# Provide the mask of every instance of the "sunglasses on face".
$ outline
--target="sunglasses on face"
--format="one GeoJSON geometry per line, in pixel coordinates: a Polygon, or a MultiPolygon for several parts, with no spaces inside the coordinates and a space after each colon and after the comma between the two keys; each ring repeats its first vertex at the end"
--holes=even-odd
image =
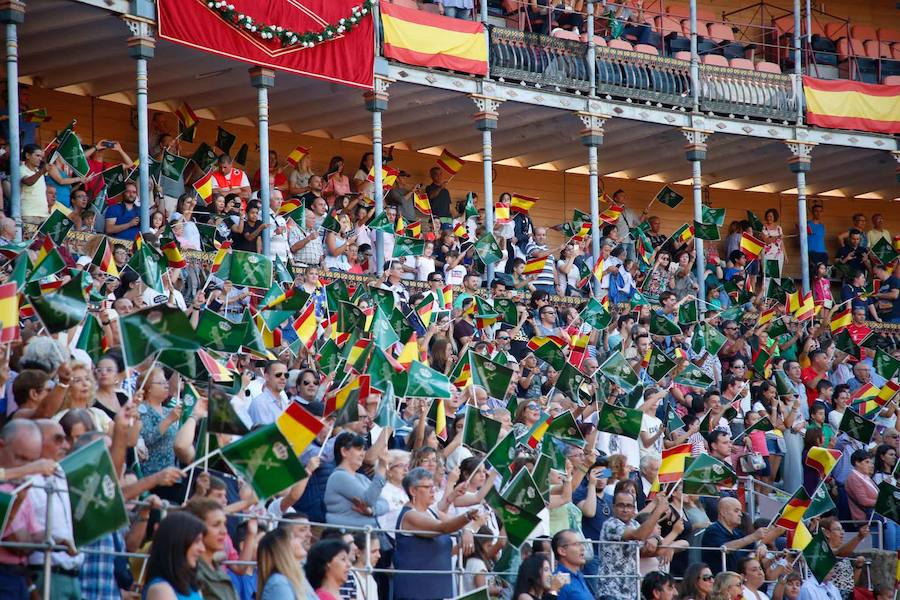
{"type": "Polygon", "coordinates": [[[318,382],[314,380],[303,380],[302,383],[304,385],[318,385],[318,382]]]}
{"type": "Polygon", "coordinates": [[[289,375],[288,374],[287,372],[281,372],[277,373],[272,373],[272,376],[278,378],[285,378],[289,375]]]}

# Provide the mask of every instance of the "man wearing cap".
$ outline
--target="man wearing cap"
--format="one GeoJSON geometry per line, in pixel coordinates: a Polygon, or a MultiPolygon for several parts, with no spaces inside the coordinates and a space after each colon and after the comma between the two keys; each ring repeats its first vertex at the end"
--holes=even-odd
{"type": "Polygon", "coordinates": [[[409,180],[410,174],[404,170],[400,170],[392,187],[386,194],[384,199],[385,205],[396,207],[405,221],[411,223],[419,219],[414,207],[414,196],[413,192],[421,188],[419,183],[413,191],[409,186],[409,180]]]}
{"type": "Polygon", "coordinates": [[[432,211],[434,217],[448,220],[452,217],[451,212],[451,197],[449,191],[445,188],[449,180],[444,170],[439,167],[435,166],[429,172],[432,182],[424,189],[429,199],[432,211]]]}

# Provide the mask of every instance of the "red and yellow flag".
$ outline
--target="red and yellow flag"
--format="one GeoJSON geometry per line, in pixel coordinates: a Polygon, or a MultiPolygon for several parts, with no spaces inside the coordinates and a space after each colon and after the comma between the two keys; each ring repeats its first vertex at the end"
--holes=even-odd
{"type": "Polygon", "coordinates": [[[842,455],[842,451],[821,447],[813,447],[808,450],[805,465],[817,471],[821,480],[827,478],[830,473],[836,465],[842,455]]]}
{"type": "Polygon", "coordinates": [[[312,442],[325,425],[306,410],[297,402],[291,402],[287,408],[276,420],[276,425],[278,429],[290,445],[295,454],[299,456],[312,442]]]}
{"type": "Polygon", "coordinates": [[[752,260],[758,257],[765,245],[762,241],[750,234],[745,232],[742,235],[740,242],[740,249],[744,254],[748,260],[752,260]]]}
{"type": "Polygon", "coordinates": [[[468,238],[468,234],[465,226],[461,223],[457,223],[454,228],[453,232],[455,237],[462,239],[468,238]]]}
{"type": "Polygon", "coordinates": [[[5,343],[14,341],[19,338],[19,301],[17,291],[17,285],[14,281],[0,285],[0,343],[5,343]]]}
{"type": "Polygon", "coordinates": [[[507,224],[510,220],[510,207],[509,203],[501,202],[498,201],[495,205],[494,210],[494,217],[495,223],[500,224],[507,224]]]}
{"type": "Polygon", "coordinates": [[[539,419],[529,432],[529,435],[526,444],[533,449],[541,442],[549,427],[552,417],[547,413],[541,411],[539,419]]]}
{"type": "Polygon", "coordinates": [[[535,275],[539,274],[543,271],[548,258],[548,257],[528,259],[524,267],[523,275],[535,275]]]}
{"type": "Polygon", "coordinates": [[[785,504],[775,521],[775,525],[791,531],[796,529],[799,523],[801,523],[803,515],[811,503],[811,499],[803,486],[800,486],[795,492],[789,500],[785,504]]]}
{"type": "Polygon", "coordinates": [[[176,268],[180,269],[186,267],[186,262],[175,240],[170,240],[161,247],[162,252],[166,259],[168,264],[168,268],[176,268]]]}
{"type": "Polygon", "coordinates": [[[453,303],[453,293],[451,285],[447,285],[441,290],[443,303],[445,310],[451,307],[453,303]]]}
{"type": "Polygon", "coordinates": [[[804,293],[802,298],[802,302],[794,315],[797,320],[801,322],[814,318],[816,308],[811,291],[804,293]]]}
{"type": "Polygon", "coordinates": [[[230,254],[231,240],[225,240],[220,246],[216,254],[210,267],[210,274],[215,274],[220,268],[226,257],[230,254]]]}
{"type": "Polygon", "coordinates": [[[370,391],[370,375],[358,375],[352,379],[349,383],[331,393],[326,395],[323,416],[327,416],[341,409],[352,396],[354,392],[358,392],[358,400],[361,404],[369,395],[370,391]]]}
{"type": "Polygon", "coordinates": [[[608,224],[613,224],[617,223],[622,214],[624,207],[620,205],[612,205],[607,209],[602,212],[599,216],[600,220],[608,224]]]}
{"type": "Polygon", "coordinates": [[[309,301],[304,309],[297,318],[293,321],[292,325],[298,337],[307,349],[311,349],[316,338],[316,334],[318,325],[315,315],[315,302],[309,301]]]}
{"type": "Polygon", "coordinates": [[[848,80],[825,80],[804,76],[803,85],[806,103],[808,123],[822,127],[857,130],[888,134],[900,134],[900,85],[871,84],[848,80]]]}
{"type": "Polygon", "coordinates": [[[414,203],[415,209],[424,215],[428,216],[432,216],[432,211],[429,198],[424,192],[418,191],[414,195],[414,203]]]}
{"type": "Polygon", "coordinates": [[[309,154],[309,149],[303,146],[298,146],[289,153],[286,158],[287,162],[295,168],[299,168],[298,167],[303,158],[309,154]]]}
{"type": "Polygon", "coordinates": [[[513,194],[511,198],[510,209],[513,212],[523,214],[528,214],[533,206],[538,200],[538,198],[517,194],[513,194]]]}
{"type": "Polygon", "coordinates": [[[682,444],[663,450],[658,477],[660,483],[672,483],[680,480],[684,472],[686,459],[692,456],[691,443],[682,444]]]}
{"type": "Polygon", "coordinates": [[[832,334],[836,334],[848,327],[852,324],[852,311],[849,305],[845,309],[833,315],[830,322],[830,327],[832,334]]]}
{"type": "Polygon", "coordinates": [[[437,165],[451,176],[456,175],[462,168],[465,164],[463,160],[451,153],[444,147],[440,156],[437,161],[437,165]]]}
{"type": "Polygon", "coordinates": [[[183,102],[174,112],[177,119],[181,122],[186,130],[196,124],[199,120],[199,118],[187,102],[183,102]]]}
{"type": "MultiPolygon", "coordinates": [[[[387,189],[392,187],[396,181],[396,180],[399,175],[399,170],[388,166],[383,166],[381,171],[382,183],[383,189],[387,189]]],[[[368,173],[367,180],[371,182],[375,182],[375,167],[373,166],[368,173]]]]}
{"type": "Polygon", "coordinates": [[[203,349],[198,349],[198,357],[203,365],[209,373],[210,379],[215,382],[229,382],[233,381],[233,376],[231,371],[226,367],[217,361],[213,356],[203,349]]]}

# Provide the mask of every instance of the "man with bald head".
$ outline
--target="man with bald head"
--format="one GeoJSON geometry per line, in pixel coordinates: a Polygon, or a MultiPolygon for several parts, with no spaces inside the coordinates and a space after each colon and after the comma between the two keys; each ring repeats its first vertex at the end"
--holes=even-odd
{"type": "MultiPolygon", "coordinates": [[[[29,489],[28,498],[44,526],[49,503],[51,537],[56,544],[67,546],[68,551],[55,551],[51,553],[51,587],[54,591],[54,597],[70,600],[78,600],[81,596],[81,586],[79,580],[79,572],[84,561],[84,555],[77,552],[74,543],[73,520],[66,477],[60,469],[49,476],[39,476],[34,479],[34,485],[29,489]]],[[[59,423],[46,419],[35,420],[42,435],[41,458],[59,461],[68,453],[70,446],[68,439],[59,423]]],[[[43,585],[44,552],[34,552],[29,555],[28,562],[35,576],[38,589],[43,585]]]]}
{"type": "Polygon", "coordinates": [[[11,218],[3,216],[4,217],[0,217],[0,245],[4,245],[9,244],[15,241],[16,233],[16,222],[11,218]]]}
{"type": "Polygon", "coordinates": [[[718,520],[705,530],[701,546],[715,550],[702,550],[702,558],[715,574],[724,570],[736,571],[737,562],[742,556],[746,556],[760,543],[766,544],[785,531],[780,527],[769,527],[757,529],[752,533],[746,536],[740,528],[743,517],[743,510],[739,501],[735,498],[723,497],[718,501],[718,520]],[[722,552],[718,549],[723,547],[727,549],[724,566],[722,559],[722,552]],[[734,552],[745,548],[749,550],[734,552]]]}

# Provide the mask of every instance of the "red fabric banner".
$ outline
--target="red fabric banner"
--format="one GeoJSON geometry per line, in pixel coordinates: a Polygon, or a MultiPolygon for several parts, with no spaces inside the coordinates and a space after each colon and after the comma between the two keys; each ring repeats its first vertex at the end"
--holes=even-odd
{"type": "MultiPolygon", "coordinates": [[[[372,12],[367,15],[350,31],[310,48],[296,46],[283,48],[276,40],[262,40],[254,33],[227,22],[203,0],[157,0],[159,33],[161,38],[191,47],[255,65],[363,88],[371,89],[373,85],[374,39],[372,12]]],[[[358,0],[228,0],[235,10],[252,18],[254,22],[283,27],[299,33],[323,31],[324,27],[351,16],[351,8],[362,3],[358,0]]]]}

